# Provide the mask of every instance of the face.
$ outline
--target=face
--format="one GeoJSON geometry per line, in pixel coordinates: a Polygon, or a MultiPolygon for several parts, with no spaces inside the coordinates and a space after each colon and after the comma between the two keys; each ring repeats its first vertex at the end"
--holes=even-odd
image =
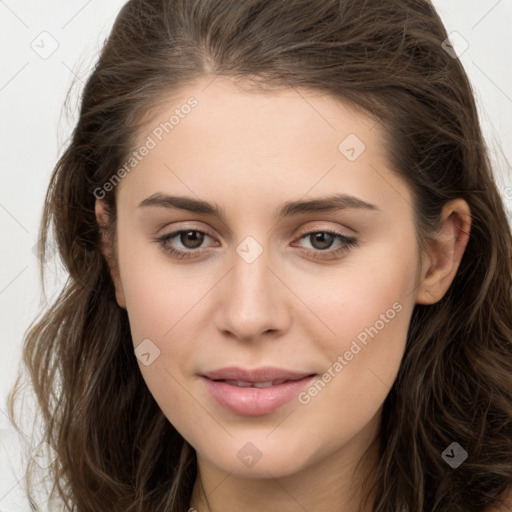
{"type": "Polygon", "coordinates": [[[354,458],[378,430],[381,407],[395,379],[405,348],[407,330],[415,302],[419,256],[409,186],[391,170],[385,156],[387,149],[380,125],[364,113],[319,92],[291,89],[258,93],[224,78],[208,79],[186,87],[161,106],[140,134],[136,160],[117,187],[117,212],[118,300],[127,311],[140,368],[149,389],[168,419],[196,450],[200,458],[227,472],[243,476],[288,476],[341,454],[354,458]]]}

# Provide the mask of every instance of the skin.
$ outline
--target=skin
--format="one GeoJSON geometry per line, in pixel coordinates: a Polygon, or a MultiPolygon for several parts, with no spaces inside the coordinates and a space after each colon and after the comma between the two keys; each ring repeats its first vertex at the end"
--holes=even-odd
{"type": "MultiPolygon", "coordinates": [[[[370,449],[368,461],[356,471],[356,463],[378,433],[382,405],[396,377],[405,348],[407,330],[415,304],[433,304],[442,298],[455,276],[467,242],[471,224],[469,206],[459,198],[444,207],[441,226],[427,252],[421,255],[417,245],[410,188],[389,166],[385,155],[387,148],[380,125],[364,113],[319,92],[291,88],[262,93],[221,77],[207,77],[181,90],[156,110],[140,133],[139,144],[192,95],[199,103],[117,186],[117,240],[105,239],[104,251],[109,261],[119,306],[127,309],[135,348],[148,338],[161,352],[149,366],[138,362],[146,383],[167,418],[197,451],[199,474],[190,504],[199,511],[353,511],[361,495],[361,479],[374,468],[377,453],[370,449]],[[234,364],[247,368],[268,365],[323,375],[358,336],[398,302],[402,309],[305,405],[295,399],[270,414],[253,417],[238,415],[223,408],[209,395],[198,373],[234,364]],[[355,196],[378,207],[379,211],[353,209],[302,214],[280,220],[275,213],[284,202],[329,196],[336,192],[355,196]],[[216,203],[226,214],[222,220],[212,215],[162,207],[139,207],[139,202],[156,193],[185,196],[216,203]],[[193,254],[192,259],[174,259],[153,239],[180,229],[201,231],[207,234],[198,249],[184,237],[175,236],[168,244],[193,254]],[[325,254],[343,245],[335,238],[326,250],[305,234],[329,230],[357,239],[357,245],[329,259],[325,254]],[[356,134],[367,149],[353,162],[337,148],[349,134],[356,134]],[[249,265],[235,250],[250,235],[264,249],[260,256],[249,265]],[[236,454],[250,441],[262,457],[248,468],[236,454]]],[[[102,200],[96,200],[97,223],[104,226],[109,216],[102,200]]],[[[364,510],[371,510],[373,496],[364,510]]]]}

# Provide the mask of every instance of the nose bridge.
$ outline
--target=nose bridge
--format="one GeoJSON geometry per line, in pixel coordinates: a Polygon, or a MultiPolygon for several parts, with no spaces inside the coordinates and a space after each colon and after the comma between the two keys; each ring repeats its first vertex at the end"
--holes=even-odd
{"type": "Polygon", "coordinates": [[[224,331],[229,331],[239,339],[252,339],[269,330],[277,330],[283,328],[283,302],[279,297],[282,291],[275,277],[268,267],[271,259],[271,251],[252,236],[248,236],[237,246],[233,255],[232,269],[224,285],[220,307],[221,311],[219,328],[224,331]]]}
{"type": "Polygon", "coordinates": [[[265,309],[264,305],[269,305],[272,300],[269,278],[271,274],[268,269],[269,259],[270,254],[268,248],[257,242],[255,238],[249,236],[240,243],[236,248],[236,254],[233,258],[233,270],[231,278],[231,292],[238,305],[239,311],[247,315],[253,310],[252,316],[263,313],[265,309]]]}
{"type": "Polygon", "coordinates": [[[236,248],[236,254],[233,259],[233,267],[232,284],[237,292],[244,291],[248,292],[240,295],[249,297],[253,300],[257,298],[261,294],[267,293],[269,271],[267,267],[269,262],[269,250],[259,243],[252,237],[246,237],[236,248]]]}

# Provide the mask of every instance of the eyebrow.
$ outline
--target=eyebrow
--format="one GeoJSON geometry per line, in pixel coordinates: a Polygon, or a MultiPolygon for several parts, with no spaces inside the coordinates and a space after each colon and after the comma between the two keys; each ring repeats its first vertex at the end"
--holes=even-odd
{"type": "MultiPolygon", "coordinates": [[[[343,194],[337,194],[326,197],[306,200],[289,201],[283,204],[277,213],[279,218],[289,217],[307,213],[326,212],[334,212],[347,209],[354,209],[380,212],[380,210],[376,205],[366,202],[354,196],[343,194]]],[[[210,215],[223,219],[225,218],[224,211],[217,204],[213,204],[206,201],[189,197],[167,195],[160,193],[156,193],[140,202],[139,207],[159,207],[172,208],[210,215]]]]}

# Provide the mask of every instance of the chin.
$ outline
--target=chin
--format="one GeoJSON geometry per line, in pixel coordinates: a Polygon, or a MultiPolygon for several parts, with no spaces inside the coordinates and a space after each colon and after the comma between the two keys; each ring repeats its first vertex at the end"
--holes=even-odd
{"type": "Polygon", "coordinates": [[[304,469],[308,465],[308,461],[305,443],[288,443],[284,446],[282,440],[274,443],[263,437],[252,441],[246,438],[239,440],[232,439],[229,446],[219,443],[216,450],[212,451],[210,446],[206,451],[199,450],[203,457],[207,458],[209,462],[224,472],[243,478],[282,478],[290,476],[304,469]],[[299,450],[296,445],[301,446],[299,450]]]}

